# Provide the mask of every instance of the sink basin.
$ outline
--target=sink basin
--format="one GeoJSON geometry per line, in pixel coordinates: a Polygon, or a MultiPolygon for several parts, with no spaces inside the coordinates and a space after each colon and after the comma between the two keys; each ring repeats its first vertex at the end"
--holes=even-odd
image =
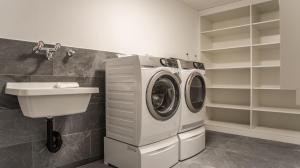
{"type": "Polygon", "coordinates": [[[19,83],[7,83],[5,91],[6,94],[13,95],[17,96],[22,111],[25,116],[32,118],[38,118],[45,117],[49,118],[57,116],[61,116],[74,114],[81,113],[85,112],[89,103],[92,93],[99,93],[99,89],[91,87],[79,87],[79,84],[75,82],[42,82],[38,83],[32,82],[21,82],[19,83]]]}

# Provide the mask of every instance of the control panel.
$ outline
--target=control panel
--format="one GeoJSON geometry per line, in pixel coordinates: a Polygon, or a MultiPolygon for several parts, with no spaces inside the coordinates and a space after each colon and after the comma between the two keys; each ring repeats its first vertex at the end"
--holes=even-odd
{"type": "Polygon", "coordinates": [[[203,63],[195,62],[193,62],[194,68],[197,69],[205,70],[205,67],[203,63]]]}
{"type": "Polygon", "coordinates": [[[177,60],[173,59],[161,58],[160,61],[161,65],[166,66],[164,67],[169,67],[178,68],[178,65],[177,60]]]}

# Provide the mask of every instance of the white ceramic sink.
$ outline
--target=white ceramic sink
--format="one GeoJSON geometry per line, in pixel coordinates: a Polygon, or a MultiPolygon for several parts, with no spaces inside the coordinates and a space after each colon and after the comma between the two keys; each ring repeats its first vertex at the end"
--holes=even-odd
{"type": "Polygon", "coordinates": [[[92,93],[99,93],[99,89],[91,87],[79,87],[79,84],[75,82],[43,82],[39,83],[31,82],[21,82],[19,83],[7,83],[5,93],[10,95],[14,95],[18,97],[19,103],[22,111],[25,116],[33,118],[48,117],[52,117],[59,116],[68,115],[85,112],[89,103],[92,93]]]}

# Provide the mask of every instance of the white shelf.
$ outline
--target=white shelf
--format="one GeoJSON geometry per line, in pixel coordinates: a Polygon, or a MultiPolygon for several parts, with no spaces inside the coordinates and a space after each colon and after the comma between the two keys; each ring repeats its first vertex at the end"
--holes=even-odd
{"type": "Polygon", "coordinates": [[[279,113],[295,114],[299,114],[300,116],[300,109],[285,108],[269,107],[255,107],[251,109],[254,111],[270,112],[279,113]]]}
{"type": "Polygon", "coordinates": [[[205,105],[209,108],[219,108],[230,109],[245,110],[250,110],[250,106],[240,105],[223,104],[222,104],[212,103],[205,105]]]}
{"type": "Polygon", "coordinates": [[[250,86],[246,86],[232,85],[214,85],[206,87],[209,89],[233,89],[242,90],[246,90],[250,89],[250,86]]]}
{"type": "Polygon", "coordinates": [[[300,106],[296,106],[296,91],[290,90],[285,90],[279,89],[275,88],[277,89],[254,90],[253,91],[253,97],[252,104],[253,108],[251,109],[255,109],[259,107],[270,107],[265,109],[268,111],[273,110],[275,111],[290,112],[294,110],[297,111],[298,108],[300,111],[300,106]]]}
{"type": "Polygon", "coordinates": [[[276,46],[280,45],[280,42],[269,42],[271,43],[266,43],[254,44],[251,46],[258,48],[264,48],[269,46],[273,46],[276,45],[276,46]]]}
{"type": "MultiPolygon", "coordinates": [[[[255,127],[254,130],[259,132],[263,132],[263,133],[267,134],[271,133],[276,135],[274,136],[278,135],[276,136],[281,135],[285,137],[283,138],[295,137],[293,138],[300,139],[300,133],[299,131],[295,131],[284,129],[278,129],[274,128],[264,127],[258,126],[260,127],[255,127]]],[[[295,144],[299,144],[298,140],[296,143],[295,141],[295,144]]],[[[283,142],[285,142],[284,138],[282,141],[283,142]]],[[[288,143],[292,143],[294,142],[290,142],[288,143]]],[[[271,138],[270,140],[272,140],[271,138]]]]}
{"type": "Polygon", "coordinates": [[[223,69],[222,71],[218,70],[208,70],[206,73],[206,82],[208,87],[217,88],[229,88],[236,89],[234,88],[241,89],[249,89],[250,87],[250,68],[246,68],[241,69],[223,69]]]}
{"type": "Polygon", "coordinates": [[[300,144],[300,136],[299,131],[295,131],[283,129],[270,128],[266,127],[256,127],[252,129],[247,125],[238,124],[222,122],[214,121],[207,121],[205,122],[206,126],[206,129],[212,131],[222,132],[232,134],[251,137],[264,139],[269,140],[284,142],[285,143],[300,144]]]}
{"type": "Polygon", "coordinates": [[[257,22],[252,24],[253,26],[260,25],[276,24],[278,24],[279,26],[280,20],[281,19],[272,19],[274,20],[270,20],[259,22],[257,22]]]}
{"type": "Polygon", "coordinates": [[[253,0],[250,9],[247,7],[233,9],[233,4],[228,12],[220,7],[208,10],[217,13],[206,16],[201,16],[201,38],[202,58],[207,68],[206,78],[207,88],[206,128],[209,130],[241,135],[290,143],[300,144],[300,106],[296,106],[296,91],[280,89],[280,29],[279,6],[279,0],[253,0]]]}
{"type": "Polygon", "coordinates": [[[276,20],[265,21],[252,24],[254,28],[261,31],[265,30],[274,29],[278,29],[280,26],[280,19],[274,19],[276,20]]]}
{"type": "Polygon", "coordinates": [[[217,29],[225,29],[229,27],[233,27],[250,23],[250,3],[249,6],[245,7],[243,7],[227,11],[206,15],[201,16],[201,30],[202,32],[207,31],[209,31],[217,29]]]}
{"type": "Polygon", "coordinates": [[[271,87],[253,87],[254,90],[280,90],[280,86],[274,87],[275,86],[271,87]]]}
{"type": "MultiPolygon", "coordinates": [[[[208,127],[213,127],[211,126],[218,127],[227,128],[236,129],[249,130],[250,128],[250,126],[245,124],[239,124],[226,122],[216,121],[210,120],[206,120],[205,123],[208,127]]],[[[213,131],[215,131],[214,129],[213,131]]]]}
{"type": "Polygon", "coordinates": [[[279,68],[280,66],[280,64],[275,64],[273,65],[254,65],[251,67],[256,68],[279,68]]]}
{"type": "Polygon", "coordinates": [[[217,29],[206,31],[201,32],[201,34],[205,34],[203,35],[217,32],[227,31],[230,30],[234,30],[247,27],[250,27],[250,24],[243,24],[245,25],[241,25],[229,27],[218,29],[217,29]]]}
{"type": "Polygon", "coordinates": [[[212,67],[207,67],[206,70],[219,70],[234,69],[250,69],[250,65],[248,66],[226,66],[212,67]]]}
{"type": "Polygon", "coordinates": [[[219,48],[230,48],[233,46],[244,46],[249,45],[251,44],[250,37],[251,32],[250,29],[252,29],[248,21],[247,25],[243,26],[232,27],[216,31],[208,31],[200,34],[202,35],[201,42],[201,47],[202,49],[207,50],[219,48]]]}
{"type": "Polygon", "coordinates": [[[240,45],[236,46],[225,47],[219,48],[207,49],[200,51],[203,52],[221,52],[228,51],[232,50],[230,51],[241,49],[249,48],[252,46],[250,45],[240,45]]]}
{"type": "Polygon", "coordinates": [[[268,21],[279,19],[279,0],[271,0],[262,3],[254,4],[252,6],[252,17],[253,23],[256,23],[268,21]]]}
{"type": "Polygon", "coordinates": [[[250,45],[251,44],[247,45],[240,45],[225,47],[215,48],[205,49],[200,51],[203,52],[223,52],[228,51],[232,50],[231,51],[239,49],[243,49],[250,48],[251,46],[255,48],[265,48],[271,46],[276,46],[280,45],[280,42],[278,41],[275,42],[261,43],[250,45]]]}
{"type": "Polygon", "coordinates": [[[254,68],[255,66],[259,67],[261,66],[265,67],[268,66],[272,66],[277,67],[275,66],[280,66],[280,43],[267,43],[269,44],[265,44],[253,46],[252,58],[254,68]]]}
{"type": "Polygon", "coordinates": [[[252,25],[252,42],[255,46],[255,44],[274,43],[279,43],[280,41],[280,23],[278,19],[276,20],[257,23],[252,25]]]}
{"type": "Polygon", "coordinates": [[[265,109],[270,111],[253,111],[253,115],[254,127],[264,127],[277,129],[282,130],[298,131],[300,135],[300,124],[299,126],[300,115],[295,110],[281,109],[278,108],[279,110],[267,108],[265,109]],[[277,111],[272,111],[275,110],[277,111]]]}
{"type": "Polygon", "coordinates": [[[246,33],[250,32],[250,24],[245,24],[247,25],[243,25],[237,26],[229,27],[221,29],[217,29],[209,31],[201,32],[202,35],[205,35],[211,37],[223,36],[225,35],[237,33],[246,33]]]}
{"type": "Polygon", "coordinates": [[[280,88],[280,67],[279,65],[273,66],[275,65],[269,65],[267,66],[255,66],[253,67],[252,76],[252,87],[255,88],[280,88]]]}

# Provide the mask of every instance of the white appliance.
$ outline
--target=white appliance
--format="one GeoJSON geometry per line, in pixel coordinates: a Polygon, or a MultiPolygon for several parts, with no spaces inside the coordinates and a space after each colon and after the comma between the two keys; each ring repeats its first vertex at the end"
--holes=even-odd
{"type": "Polygon", "coordinates": [[[106,65],[106,127],[105,150],[105,162],[121,168],[139,168],[158,167],[165,168],[176,164],[179,158],[178,141],[177,135],[179,127],[179,120],[180,114],[178,110],[180,103],[180,83],[178,65],[178,61],[171,59],[144,56],[131,56],[107,60],[106,65]]]}
{"type": "Polygon", "coordinates": [[[180,69],[180,76],[182,80],[181,87],[181,105],[180,109],[181,113],[180,120],[179,135],[178,133],[180,148],[180,160],[184,160],[193,156],[201,152],[205,147],[205,136],[204,119],[205,107],[204,109],[206,94],[206,87],[204,75],[205,75],[205,71],[204,64],[198,62],[194,62],[182,60],[178,60],[179,65],[180,69]]]}
{"type": "Polygon", "coordinates": [[[119,168],[169,168],[175,165],[178,161],[178,153],[179,149],[178,140],[177,136],[175,136],[159,142],[143,146],[144,147],[138,147],[134,146],[114,140],[110,138],[105,137],[104,142],[104,155],[105,155],[104,159],[106,164],[109,164],[119,168]]]}
{"type": "Polygon", "coordinates": [[[178,110],[180,102],[180,81],[178,73],[178,64],[176,60],[155,57],[143,56],[131,56],[129,57],[117,58],[107,60],[106,65],[106,136],[113,139],[127,143],[134,146],[141,146],[160,141],[176,135],[179,128],[179,114],[178,110]]]}
{"type": "Polygon", "coordinates": [[[205,110],[204,105],[205,105],[206,91],[206,87],[204,75],[205,75],[205,69],[203,64],[201,63],[182,60],[178,60],[180,69],[180,76],[182,81],[181,86],[181,108],[180,127],[179,132],[183,132],[194,129],[200,127],[204,125],[204,118],[203,120],[205,110]]]}
{"type": "Polygon", "coordinates": [[[179,128],[179,114],[178,109],[180,102],[180,81],[178,73],[178,65],[176,60],[155,57],[143,56],[131,56],[129,57],[117,58],[107,60],[106,65],[106,136],[110,138],[130,144],[134,146],[141,146],[160,141],[176,135],[179,128]]]}
{"type": "Polygon", "coordinates": [[[183,133],[178,134],[179,142],[179,160],[182,161],[190,158],[196,155],[205,149],[205,129],[204,127],[200,127],[193,130],[188,131],[183,133]]]}

